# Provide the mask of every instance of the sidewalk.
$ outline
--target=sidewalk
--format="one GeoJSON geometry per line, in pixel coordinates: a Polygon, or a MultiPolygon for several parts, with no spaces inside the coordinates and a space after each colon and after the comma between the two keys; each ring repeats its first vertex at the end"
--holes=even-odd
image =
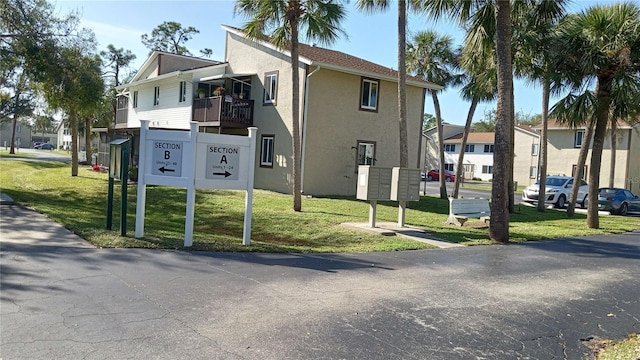
{"type": "Polygon", "coordinates": [[[0,205],[10,205],[14,203],[13,199],[9,196],[7,194],[3,193],[0,192],[0,205]]]}

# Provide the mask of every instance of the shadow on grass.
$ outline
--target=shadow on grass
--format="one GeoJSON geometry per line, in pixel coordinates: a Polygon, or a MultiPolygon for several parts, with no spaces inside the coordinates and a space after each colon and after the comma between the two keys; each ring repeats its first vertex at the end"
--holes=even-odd
{"type": "MultiPolygon", "coordinates": [[[[18,162],[22,164],[37,170],[55,169],[69,167],[69,164],[63,162],[57,161],[41,161],[34,158],[28,158],[31,160],[20,160],[16,159],[10,161],[14,162],[18,162]]],[[[2,160],[6,160],[4,157],[2,160]]],[[[6,166],[6,164],[2,166],[6,166]]]]}

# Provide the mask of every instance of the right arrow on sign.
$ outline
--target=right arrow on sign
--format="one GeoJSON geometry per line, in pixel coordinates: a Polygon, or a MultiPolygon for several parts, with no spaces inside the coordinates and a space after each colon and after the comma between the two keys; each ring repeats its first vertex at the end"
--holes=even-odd
{"type": "Polygon", "coordinates": [[[225,173],[219,172],[214,172],[213,175],[220,175],[220,176],[224,175],[225,178],[231,175],[233,175],[227,171],[223,172],[225,173]]]}

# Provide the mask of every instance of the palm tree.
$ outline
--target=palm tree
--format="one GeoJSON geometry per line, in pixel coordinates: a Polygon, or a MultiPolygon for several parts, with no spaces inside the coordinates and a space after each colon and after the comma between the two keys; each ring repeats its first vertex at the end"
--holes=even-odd
{"type": "Polygon", "coordinates": [[[511,23],[510,19],[511,5],[510,0],[496,0],[495,7],[495,22],[497,69],[497,95],[494,164],[489,235],[491,239],[500,242],[509,242],[509,193],[504,191],[510,188],[512,173],[510,176],[512,157],[511,153],[512,148],[511,144],[513,120],[513,78],[511,50],[511,23]]]}
{"type": "Polygon", "coordinates": [[[640,96],[640,79],[635,80],[633,76],[629,76],[625,74],[616,79],[612,85],[613,109],[611,113],[610,125],[611,159],[609,181],[609,187],[614,187],[616,162],[617,138],[617,131],[618,121],[629,121],[633,123],[633,119],[637,116],[640,111],[640,104],[637,100],[640,96]]]}
{"type": "MultiPolygon", "coordinates": [[[[588,90],[578,95],[571,93],[558,101],[551,109],[551,114],[559,123],[567,125],[571,128],[576,128],[580,126],[586,126],[586,131],[582,141],[574,177],[574,184],[579,184],[583,178],[584,167],[593,136],[593,132],[595,120],[594,116],[595,112],[596,101],[595,94],[588,90]]],[[[567,208],[567,217],[573,217],[578,194],[579,186],[573,186],[567,208]]],[[[541,187],[538,194],[545,194],[541,187]]]]}
{"type": "Polygon", "coordinates": [[[461,90],[462,97],[466,100],[471,102],[466,121],[456,169],[456,174],[452,198],[458,198],[460,184],[463,178],[463,162],[468,136],[477,105],[481,101],[491,101],[495,99],[496,78],[495,55],[493,49],[476,49],[465,46],[460,57],[460,66],[466,73],[464,79],[465,84],[461,90]],[[482,50],[491,50],[487,54],[482,50]]]}
{"type": "MultiPolygon", "coordinates": [[[[596,80],[596,118],[591,159],[589,171],[589,199],[597,198],[604,140],[612,102],[612,88],[615,79],[623,74],[640,72],[640,52],[631,50],[640,48],[640,9],[634,3],[627,2],[606,6],[594,6],[578,14],[569,16],[559,24],[557,38],[553,43],[552,62],[561,74],[561,81],[567,86],[578,88],[591,81],[596,80]]],[[[588,228],[599,228],[597,202],[589,200],[587,222],[588,228]]]]}
{"type": "Polygon", "coordinates": [[[269,38],[277,48],[290,50],[291,56],[292,82],[292,157],[293,207],[294,211],[301,211],[301,188],[300,177],[301,154],[300,125],[300,107],[299,90],[300,86],[299,71],[299,34],[302,28],[306,28],[306,39],[326,44],[333,42],[342,31],[339,27],[339,23],[345,16],[345,11],[343,6],[340,2],[332,0],[274,0],[266,1],[244,0],[236,0],[235,12],[241,14],[250,20],[242,27],[246,37],[256,40],[269,38]]]}
{"type": "MultiPolygon", "coordinates": [[[[550,77],[554,73],[549,63],[549,45],[553,29],[565,13],[564,8],[565,0],[548,1],[542,0],[537,0],[527,6],[519,6],[513,21],[525,25],[521,27],[514,27],[515,34],[513,43],[517,46],[514,56],[514,66],[516,74],[527,79],[532,82],[539,82],[542,86],[542,106],[541,119],[542,130],[540,135],[539,178],[539,193],[544,195],[546,187],[547,165],[547,152],[548,144],[547,137],[549,106],[549,102],[551,90],[551,82],[550,77]]],[[[537,210],[542,212],[546,209],[544,197],[539,197],[537,204],[537,210]]]]}
{"type": "Polygon", "coordinates": [[[501,242],[507,242],[509,238],[509,189],[512,185],[512,163],[513,159],[511,142],[513,130],[513,96],[511,42],[511,3],[507,0],[497,0],[493,1],[473,0],[468,1],[448,0],[433,1],[427,0],[416,0],[429,16],[436,19],[448,15],[453,17],[467,32],[465,42],[477,44],[476,48],[495,46],[496,51],[497,75],[497,102],[493,182],[492,191],[491,214],[489,233],[491,239],[501,242]]]}
{"type": "MultiPolygon", "coordinates": [[[[452,38],[449,36],[441,36],[433,31],[423,31],[416,34],[408,45],[407,58],[407,69],[418,77],[422,78],[430,82],[442,85],[445,87],[457,84],[461,79],[460,75],[455,72],[457,66],[455,53],[452,48],[452,38]]],[[[439,166],[440,198],[447,199],[447,193],[444,172],[444,166],[445,162],[444,155],[444,148],[443,129],[440,104],[439,105],[438,92],[442,90],[432,90],[430,92],[434,105],[435,114],[437,125],[439,156],[439,166]]]]}
{"type": "MultiPolygon", "coordinates": [[[[400,157],[400,167],[408,167],[408,138],[406,116],[406,48],[407,7],[406,0],[398,0],[398,40],[397,44],[398,48],[398,114],[400,157]]],[[[367,13],[373,13],[379,11],[386,11],[390,5],[390,1],[386,0],[358,0],[356,4],[358,9],[367,13]]]]}

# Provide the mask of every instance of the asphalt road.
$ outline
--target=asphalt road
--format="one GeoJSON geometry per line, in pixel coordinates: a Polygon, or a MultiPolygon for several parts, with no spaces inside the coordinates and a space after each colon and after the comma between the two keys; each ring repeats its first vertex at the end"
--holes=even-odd
{"type": "Polygon", "coordinates": [[[506,245],[388,253],[312,254],[207,253],[134,249],[97,249],[36,212],[16,206],[1,205],[0,224],[0,358],[5,359],[581,359],[590,352],[584,343],[594,337],[619,338],[640,328],[640,232],[611,236],[585,237],[506,245]]]}

